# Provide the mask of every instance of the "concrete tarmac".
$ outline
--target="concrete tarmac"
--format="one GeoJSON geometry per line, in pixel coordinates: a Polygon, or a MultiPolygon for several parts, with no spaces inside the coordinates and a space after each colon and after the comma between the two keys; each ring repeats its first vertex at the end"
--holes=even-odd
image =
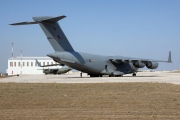
{"type": "Polygon", "coordinates": [[[133,77],[130,73],[129,75],[125,75],[122,77],[110,77],[106,76],[100,77],[94,77],[92,78],[88,76],[84,72],[81,79],[80,74],[71,74],[53,75],[43,75],[45,74],[39,75],[23,75],[11,77],[4,78],[0,79],[0,83],[105,83],[124,82],[148,82],[167,83],[176,84],[180,85],[180,73],[161,72],[138,72],[136,77],[133,77]]]}

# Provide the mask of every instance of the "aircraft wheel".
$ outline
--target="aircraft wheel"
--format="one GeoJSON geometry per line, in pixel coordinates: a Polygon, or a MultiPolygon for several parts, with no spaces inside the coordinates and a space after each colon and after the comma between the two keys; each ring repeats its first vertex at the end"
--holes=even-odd
{"type": "Polygon", "coordinates": [[[109,75],[109,77],[114,77],[114,75],[109,75]]]}
{"type": "Polygon", "coordinates": [[[116,75],[113,77],[122,77],[124,75],[116,75]]]}
{"type": "Polygon", "coordinates": [[[133,73],[132,76],[136,76],[136,73],[133,73]]]}
{"type": "Polygon", "coordinates": [[[99,75],[94,74],[90,74],[90,77],[99,77],[99,75]]]}
{"type": "Polygon", "coordinates": [[[93,77],[93,75],[90,75],[90,77],[93,77]]]}

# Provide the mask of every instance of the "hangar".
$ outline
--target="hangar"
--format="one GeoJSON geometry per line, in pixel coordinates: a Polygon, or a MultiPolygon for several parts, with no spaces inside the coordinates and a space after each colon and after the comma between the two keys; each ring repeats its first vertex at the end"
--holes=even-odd
{"type": "MultiPolygon", "coordinates": [[[[39,67],[38,66],[36,63],[35,59],[36,59],[42,64],[40,65],[44,65],[59,64],[57,63],[52,59],[48,57],[17,57],[15,58],[9,58],[8,61],[8,69],[6,71],[7,74],[10,75],[25,74],[43,74],[43,68],[39,67]]],[[[56,68],[60,68],[63,66],[53,66],[49,67],[46,67],[46,69],[49,68],[49,69],[56,68]]]]}

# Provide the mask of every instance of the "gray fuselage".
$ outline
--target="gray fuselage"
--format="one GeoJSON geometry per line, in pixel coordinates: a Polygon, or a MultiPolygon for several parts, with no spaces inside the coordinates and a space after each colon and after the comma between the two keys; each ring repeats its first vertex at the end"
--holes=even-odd
{"type": "Polygon", "coordinates": [[[55,52],[57,53],[53,53],[46,55],[52,58],[56,61],[62,64],[64,64],[68,66],[83,72],[90,74],[108,75],[117,74],[126,74],[133,73],[137,71],[137,68],[131,63],[122,62],[119,64],[113,62],[108,59],[108,56],[103,56],[90,54],[86,53],[72,52],[55,52]]]}

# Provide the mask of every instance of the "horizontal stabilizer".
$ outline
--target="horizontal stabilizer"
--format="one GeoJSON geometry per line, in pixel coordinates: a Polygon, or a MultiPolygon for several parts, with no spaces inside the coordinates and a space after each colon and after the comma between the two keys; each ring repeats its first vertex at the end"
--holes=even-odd
{"type": "Polygon", "coordinates": [[[33,17],[34,20],[38,22],[44,22],[53,23],[58,21],[66,17],[67,16],[59,16],[57,17],[33,17]]]}
{"type": "Polygon", "coordinates": [[[26,25],[35,24],[39,24],[36,22],[22,22],[18,23],[14,23],[9,25],[26,25]]]}
{"type": "Polygon", "coordinates": [[[11,25],[26,25],[37,24],[42,22],[53,23],[58,21],[66,17],[67,16],[50,17],[44,17],[46,16],[42,17],[33,17],[34,21],[32,22],[22,22],[10,24],[11,25]]]}

